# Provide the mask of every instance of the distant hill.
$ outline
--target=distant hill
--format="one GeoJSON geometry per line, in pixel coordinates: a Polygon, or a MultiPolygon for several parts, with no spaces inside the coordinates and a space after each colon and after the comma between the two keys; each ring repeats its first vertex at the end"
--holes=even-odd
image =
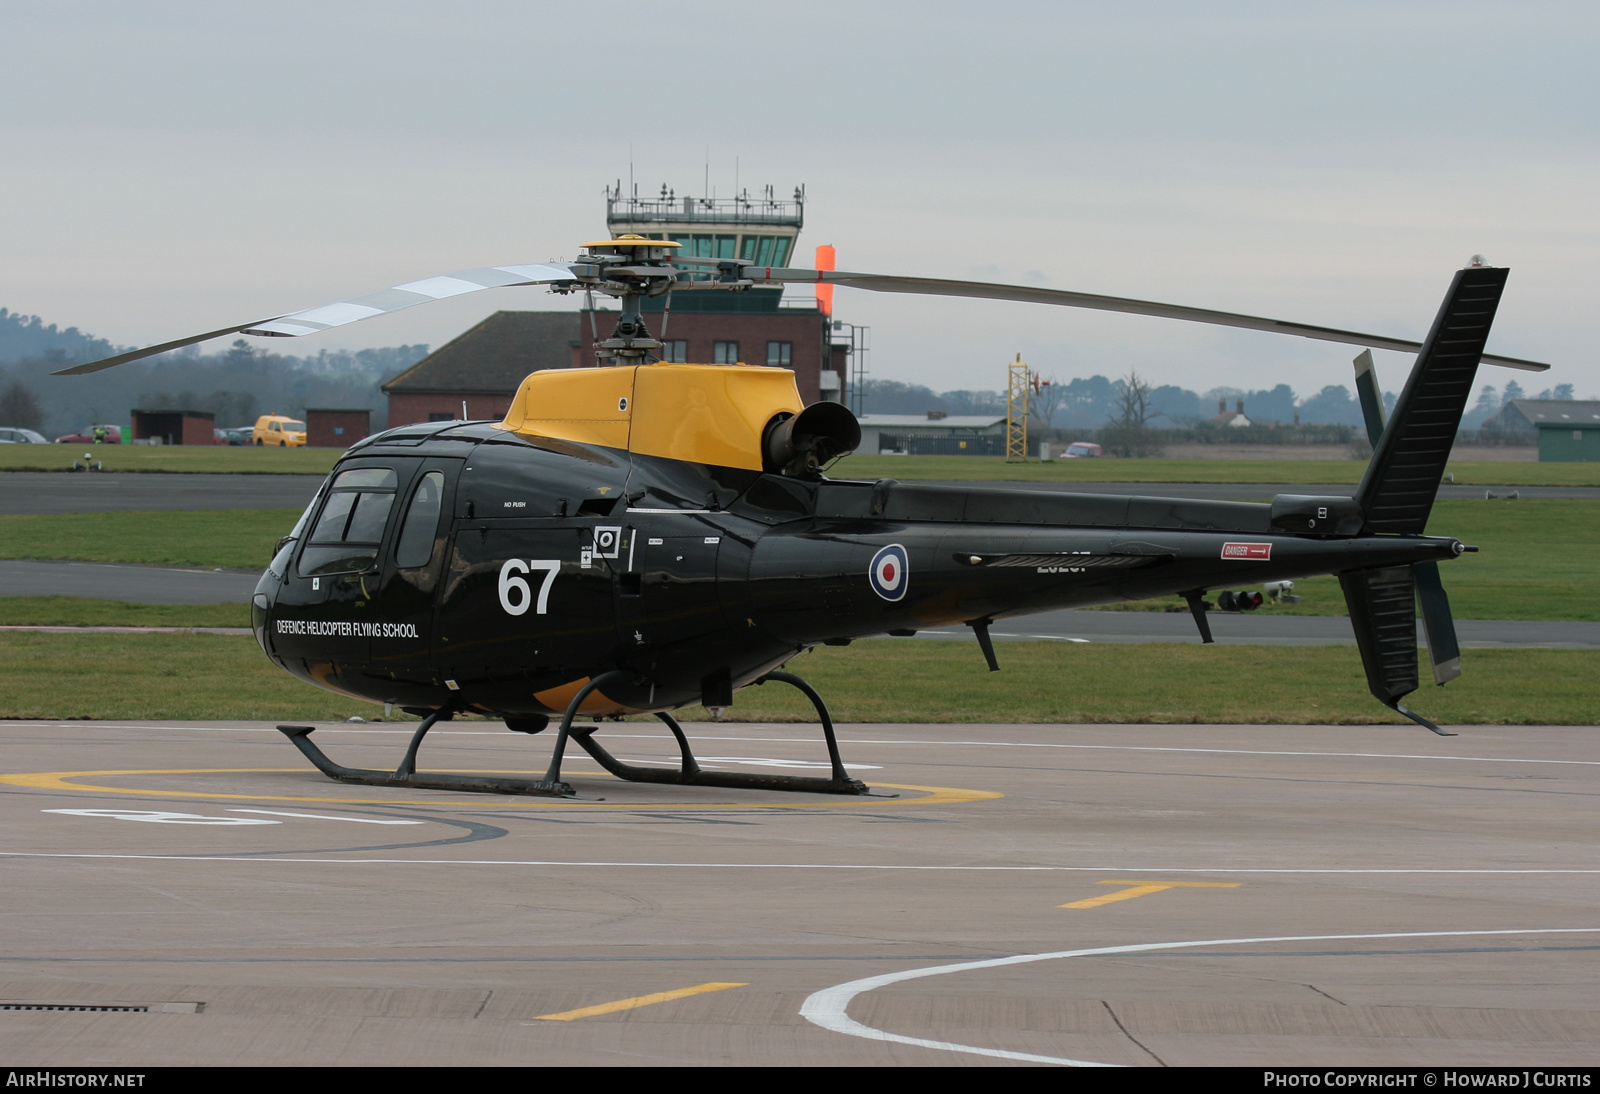
{"type": "Polygon", "coordinates": [[[259,339],[238,339],[210,354],[197,345],[85,377],[56,377],[50,373],[69,365],[112,355],[125,349],[102,339],[0,308],[0,392],[19,382],[28,389],[43,409],[42,431],[52,438],[93,423],[127,424],[132,408],[191,408],[215,413],[217,427],[252,424],[258,414],[272,412],[302,417],[306,406],[372,409],[374,427],[381,428],[387,421],[387,403],[378,386],[428,354],[426,345],[321,352],[303,357],[275,354],[259,339]]]}
{"type": "Polygon", "coordinates": [[[53,354],[72,362],[89,360],[110,355],[122,349],[103,339],[84,334],[75,327],[60,329],[54,324],[47,325],[37,316],[22,315],[0,307],[0,363],[19,361],[30,358],[43,358],[53,354]]]}

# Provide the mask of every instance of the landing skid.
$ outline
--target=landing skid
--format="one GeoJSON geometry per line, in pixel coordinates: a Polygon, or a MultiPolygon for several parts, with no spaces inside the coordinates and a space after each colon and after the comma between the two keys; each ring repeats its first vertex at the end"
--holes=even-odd
{"type": "MultiPolygon", "coordinates": [[[[840,757],[830,715],[819,694],[801,678],[785,672],[774,671],[761,679],[758,684],[769,680],[792,684],[810,699],[819,716],[828,750],[832,772],[829,778],[779,775],[755,775],[727,772],[708,772],[700,768],[676,719],[664,711],[655,715],[668,726],[678,743],[681,754],[681,765],[677,771],[631,765],[617,759],[593,738],[598,727],[570,734],[571,738],[608,772],[626,781],[730,788],[855,795],[869,794],[869,787],[848,776],[840,757]]],[[[561,758],[562,742],[559,738],[552,771],[558,771],[561,758]]]]}
{"type": "Polygon", "coordinates": [[[848,775],[839,754],[832,719],[819,694],[803,678],[775,670],[756,683],[785,682],[804,692],[818,713],[830,759],[831,777],[766,775],[705,771],[699,767],[678,721],[664,711],[656,715],[670,729],[680,748],[680,767],[676,770],[642,767],[620,761],[594,739],[598,726],[573,730],[573,721],[587,695],[608,683],[626,679],[628,674],[617,669],[594,678],[575,694],[562,716],[550,767],[542,780],[519,779],[481,774],[416,773],[416,756],[422,741],[434,725],[453,716],[453,708],[442,708],[431,713],[418,728],[399,767],[392,772],[344,767],[331,761],[309,738],[315,727],[283,725],[277,727],[318,770],[333,780],[353,784],[537,796],[572,797],[575,790],[559,778],[567,741],[574,741],[610,774],[631,782],[866,796],[870,788],[848,775]]]}

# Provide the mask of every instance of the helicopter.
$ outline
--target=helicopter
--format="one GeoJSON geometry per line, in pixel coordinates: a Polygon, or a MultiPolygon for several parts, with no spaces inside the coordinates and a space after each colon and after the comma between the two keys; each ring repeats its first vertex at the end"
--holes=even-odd
{"type": "Polygon", "coordinates": [[[614,332],[596,344],[597,367],[539,370],[524,378],[503,420],[403,425],[364,439],[345,452],[291,532],[280,540],[252,598],[252,628],[265,655],[291,675],[341,694],[399,707],[423,719],[394,772],[337,765],[310,740],[311,726],[278,727],[321,772],[343,783],[571,797],[560,767],[572,742],[614,775],[631,781],[837,794],[870,792],[845,769],[824,698],[784,665],[809,648],[960,624],[970,627],[990,671],[1000,668],[988,629],[998,618],[1173,594],[1187,601],[1202,642],[1211,642],[1207,591],[1330,573],[1339,576],[1371,693],[1380,703],[1439,734],[1450,734],[1400,702],[1420,686],[1416,633],[1419,602],[1437,684],[1460,675],[1459,648],[1437,564],[1477,548],[1423,531],[1480,362],[1540,372],[1547,364],[1483,352],[1509,271],[1476,257],[1456,273],[1425,342],[1126,298],[996,284],[754,265],[750,260],[677,256],[678,243],[634,235],[588,242],[576,261],[493,267],[426,279],[318,308],[262,319],[60,370],[83,374],[227,334],[295,337],[486,287],[547,285],[554,293],[599,292],[621,301],[614,332]],[[823,469],[860,444],[860,425],[842,403],[802,404],[792,372],[783,368],[669,363],[646,325],[642,301],[667,294],[826,282],[865,290],[1035,302],[1186,320],[1415,353],[1416,362],[1386,422],[1369,351],[1357,358],[1357,385],[1375,452],[1351,496],[1280,495],[1257,503],[833,479],[823,469]],[[702,770],[671,711],[694,704],[726,709],[741,688],[772,682],[797,686],[816,708],[832,771],[825,778],[702,770]],[[502,719],[511,731],[537,734],[559,718],[550,765],[541,779],[417,771],[418,748],[436,723],[469,712],[502,719]],[[676,770],[620,761],[594,738],[604,718],[647,714],[664,722],[682,753],[676,770]]]}

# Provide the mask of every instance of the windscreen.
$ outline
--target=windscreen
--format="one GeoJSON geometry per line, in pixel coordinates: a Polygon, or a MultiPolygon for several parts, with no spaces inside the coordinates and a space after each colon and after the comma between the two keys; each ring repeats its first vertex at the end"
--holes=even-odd
{"type": "Polygon", "coordinates": [[[368,467],[342,471],[334,480],[300,560],[299,571],[303,577],[367,571],[374,565],[387,521],[394,502],[398,478],[394,468],[368,467]]]}

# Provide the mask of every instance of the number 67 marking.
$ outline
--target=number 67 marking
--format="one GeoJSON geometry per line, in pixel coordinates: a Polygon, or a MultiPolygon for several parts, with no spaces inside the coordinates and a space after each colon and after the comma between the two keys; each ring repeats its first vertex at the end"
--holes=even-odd
{"type": "Polygon", "coordinates": [[[547,613],[549,593],[555,578],[561,567],[561,560],[534,560],[508,559],[500,570],[498,585],[500,602],[504,610],[513,617],[525,614],[534,600],[528,582],[516,574],[525,574],[531,571],[544,571],[544,577],[538,593],[535,614],[542,615],[547,613]]]}

